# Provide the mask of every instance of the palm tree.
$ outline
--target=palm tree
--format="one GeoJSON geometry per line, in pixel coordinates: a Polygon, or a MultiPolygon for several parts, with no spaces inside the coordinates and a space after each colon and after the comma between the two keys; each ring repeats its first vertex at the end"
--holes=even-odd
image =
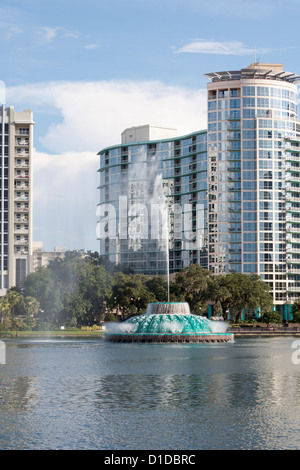
{"type": "Polygon", "coordinates": [[[33,316],[37,314],[39,310],[40,304],[37,299],[33,298],[35,297],[27,296],[24,300],[24,309],[27,315],[32,316],[33,316]]]}
{"type": "Polygon", "coordinates": [[[1,298],[0,299],[0,312],[1,324],[5,323],[4,322],[5,317],[9,317],[10,313],[10,306],[8,301],[7,298],[3,297],[1,298]]]}
{"type": "Polygon", "coordinates": [[[10,313],[14,316],[18,313],[20,313],[23,309],[23,295],[18,291],[12,288],[7,293],[5,297],[10,307],[10,313]]]}

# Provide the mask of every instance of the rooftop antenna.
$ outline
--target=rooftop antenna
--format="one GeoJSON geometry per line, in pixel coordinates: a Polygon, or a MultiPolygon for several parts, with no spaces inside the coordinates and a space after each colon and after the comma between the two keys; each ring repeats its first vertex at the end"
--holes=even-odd
{"type": "Polygon", "coordinates": [[[254,60],[255,65],[256,63],[256,45],[255,43],[254,50],[254,57],[255,55],[254,60]]]}

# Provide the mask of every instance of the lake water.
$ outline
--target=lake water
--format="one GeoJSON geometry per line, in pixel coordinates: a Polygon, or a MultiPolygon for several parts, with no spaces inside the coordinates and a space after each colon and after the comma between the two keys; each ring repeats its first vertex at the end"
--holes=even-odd
{"type": "Polygon", "coordinates": [[[274,338],[252,337],[236,338],[232,344],[114,344],[101,339],[6,339],[6,365],[0,365],[0,449],[70,449],[126,450],[277,449],[300,449],[300,366],[292,362],[294,337],[274,338]]]}

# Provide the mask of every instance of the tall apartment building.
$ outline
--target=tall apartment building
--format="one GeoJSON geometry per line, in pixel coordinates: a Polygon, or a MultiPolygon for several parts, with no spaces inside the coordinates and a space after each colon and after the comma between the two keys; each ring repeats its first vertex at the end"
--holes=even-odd
{"type": "Polygon", "coordinates": [[[4,295],[8,288],[15,286],[20,287],[23,280],[32,269],[32,262],[31,258],[32,252],[32,161],[33,139],[33,118],[31,110],[20,112],[15,111],[13,107],[2,105],[0,109],[0,174],[1,182],[0,189],[1,193],[0,200],[1,211],[0,224],[0,296],[4,295]]]}
{"type": "MultiPolygon", "coordinates": [[[[106,203],[115,204],[119,195],[128,190],[128,181],[133,180],[129,169],[138,161],[148,163],[155,155],[156,171],[168,182],[171,218],[170,237],[170,271],[176,271],[192,263],[198,263],[217,274],[239,272],[248,274],[255,273],[270,285],[277,310],[286,318],[291,305],[300,293],[300,123],[297,117],[297,84],[300,80],[300,76],[293,73],[285,72],[282,64],[269,64],[255,63],[244,69],[205,74],[209,81],[207,87],[207,130],[197,132],[188,136],[148,139],[138,142],[134,132],[126,131],[132,136],[130,141],[122,141],[121,145],[107,148],[100,152],[100,208],[106,203]],[[183,209],[184,204],[191,204],[190,214],[191,232],[197,239],[196,246],[185,249],[183,241],[184,230],[176,231],[176,224],[182,223],[183,209]],[[182,206],[177,215],[174,207],[175,202],[182,206]],[[205,220],[199,225],[198,221],[201,217],[205,220]],[[200,208],[201,216],[195,211],[200,208]]],[[[138,256],[139,265],[133,262],[135,252],[129,249],[126,240],[101,236],[100,253],[108,255],[117,262],[126,262],[134,271],[149,272],[150,258],[141,244],[138,256]]],[[[148,177],[151,173],[138,171],[135,177],[137,181],[148,177]]]]}
{"type": "Polygon", "coordinates": [[[123,265],[137,272],[151,274],[166,274],[168,261],[170,273],[175,272],[193,263],[198,263],[207,266],[207,253],[205,232],[207,200],[207,153],[206,132],[198,132],[182,137],[174,137],[175,130],[154,128],[148,125],[125,130],[122,135],[122,144],[100,151],[100,208],[105,224],[103,228],[104,232],[100,237],[100,254],[109,256],[110,260],[123,265]],[[153,232],[153,226],[161,222],[152,211],[156,204],[160,204],[159,195],[160,190],[164,192],[169,210],[168,226],[169,240],[169,256],[166,256],[166,245],[163,230],[157,229],[157,234],[153,232]],[[160,189],[156,175],[162,175],[162,186],[160,189]],[[157,140],[160,133],[166,138],[157,140]]]}
{"type": "Polygon", "coordinates": [[[297,83],[300,77],[292,73],[285,72],[281,64],[255,64],[241,70],[206,74],[211,81],[208,85],[208,187],[208,243],[209,269],[215,273],[240,272],[249,274],[256,273],[269,284],[272,290],[274,303],[282,314],[286,314],[287,309],[300,292],[299,264],[300,260],[300,179],[299,154],[297,150],[299,144],[300,126],[297,117],[297,83]]]}

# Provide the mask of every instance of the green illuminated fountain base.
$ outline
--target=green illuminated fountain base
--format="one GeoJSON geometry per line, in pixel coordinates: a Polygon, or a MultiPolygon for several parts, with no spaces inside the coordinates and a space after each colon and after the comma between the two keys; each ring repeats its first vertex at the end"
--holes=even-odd
{"type": "Polygon", "coordinates": [[[111,325],[106,336],[109,341],[115,342],[136,343],[209,343],[233,341],[233,334],[226,332],[227,328],[227,324],[220,321],[211,321],[204,317],[190,314],[189,304],[183,302],[169,302],[165,303],[152,303],[148,305],[146,314],[133,317],[122,323],[115,325],[111,325]]]}

